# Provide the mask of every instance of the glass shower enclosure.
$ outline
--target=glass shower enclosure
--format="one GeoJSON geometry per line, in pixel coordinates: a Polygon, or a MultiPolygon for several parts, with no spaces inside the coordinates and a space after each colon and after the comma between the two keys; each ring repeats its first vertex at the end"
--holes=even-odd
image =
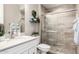
{"type": "Polygon", "coordinates": [[[72,27],[73,29],[73,22],[76,17],[76,12],[75,5],[67,5],[63,7],[62,7],[60,11],[57,12],[58,9],[57,8],[54,14],[54,11],[50,13],[48,13],[44,15],[43,14],[44,18],[42,21],[42,42],[47,44],[51,45],[52,49],[51,47],[51,52],[54,53],[61,53],[70,54],[70,53],[74,54],[75,52],[75,45],[73,41],[74,37],[74,33],[72,27]],[[66,7],[68,6],[72,7],[70,8],[66,7]]]}

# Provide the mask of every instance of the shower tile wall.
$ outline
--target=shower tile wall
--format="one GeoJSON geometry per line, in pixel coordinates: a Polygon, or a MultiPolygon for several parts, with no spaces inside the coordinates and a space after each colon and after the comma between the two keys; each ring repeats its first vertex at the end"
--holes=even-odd
{"type": "Polygon", "coordinates": [[[45,24],[46,26],[45,21],[46,18],[45,15],[47,12],[47,10],[41,6],[41,11],[42,15],[41,16],[42,20],[41,25],[42,23],[41,28],[42,28],[41,32],[42,30],[41,34],[42,40],[43,43],[47,43],[47,38],[48,40],[47,33],[43,30],[45,30],[45,24]]]}
{"type": "Polygon", "coordinates": [[[50,41],[47,43],[52,44],[55,42],[55,43],[57,46],[50,45],[53,46],[52,50],[54,50],[53,48],[55,47],[55,51],[57,49],[59,49],[59,52],[61,50],[61,52],[66,53],[75,53],[75,49],[74,51],[75,47],[73,41],[73,36],[74,38],[73,33],[72,27],[73,25],[73,21],[75,18],[76,13],[77,12],[73,11],[63,13],[59,13],[57,12],[61,12],[66,10],[75,9],[75,5],[70,4],[72,5],[63,5],[60,7],[54,8],[52,12],[48,14],[51,14],[49,15],[48,15],[46,20],[45,21],[45,29],[49,30],[58,31],[55,33],[50,33],[46,34],[49,35],[47,37],[48,39],[46,40],[50,41]],[[58,13],[59,14],[54,14],[54,13],[58,13]],[[59,48],[59,46],[62,48],[62,49],[59,48]]]}

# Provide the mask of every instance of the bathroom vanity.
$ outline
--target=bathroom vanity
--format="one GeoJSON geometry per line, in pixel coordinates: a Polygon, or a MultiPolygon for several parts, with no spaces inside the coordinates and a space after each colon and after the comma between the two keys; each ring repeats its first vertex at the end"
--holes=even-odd
{"type": "Polygon", "coordinates": [[[8,40],[8,39],[4,41],[0,42],[0,54],[36,54],[37,52],[37,46],[40,42],[40,37],[39,36],[35,37],[29,36],[18,36],[20,37],[15,37],[17,38],[13,39],[8,40]]]}

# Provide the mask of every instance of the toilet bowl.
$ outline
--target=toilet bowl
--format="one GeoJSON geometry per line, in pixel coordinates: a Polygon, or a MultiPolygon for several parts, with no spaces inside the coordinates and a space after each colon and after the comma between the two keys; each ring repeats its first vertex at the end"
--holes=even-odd
{"type": "Polygon", "coordinates": [[[51,47],[49,45],[45,44],[39,44],[37,48],[41,51],[41,54],[45,54],[49,51],[51,47]]]}

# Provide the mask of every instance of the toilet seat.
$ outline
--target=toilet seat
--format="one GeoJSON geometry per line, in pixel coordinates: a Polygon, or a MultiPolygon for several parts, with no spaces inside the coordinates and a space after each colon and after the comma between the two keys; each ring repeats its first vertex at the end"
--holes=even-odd
{"type": "Polygon", "coordinates": [[[38,46],[38,47],[43,48],[50,48],[50,46],[46,44],[41,44],[39,45],[38,46]]]}
{"type": "Polygon", "coordinates": [[[36,47],[42,52],[40,53],[45,54],[50,50],[51,46],[50,46],[46,44],[40,44],[36,47]]]}

